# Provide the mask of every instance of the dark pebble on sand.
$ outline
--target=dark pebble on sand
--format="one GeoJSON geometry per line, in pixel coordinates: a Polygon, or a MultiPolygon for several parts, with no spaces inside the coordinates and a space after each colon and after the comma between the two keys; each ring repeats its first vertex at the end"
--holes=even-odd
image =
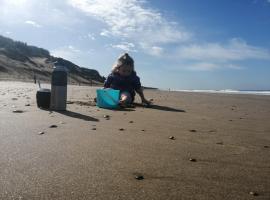
{"type": "Polygon", "coordinates": [[[248,193],[253,196],[257,196],[260,195],[256,192],[251,191],[251,192],[248,193]]]}
{"type": "Polygon", "coordinates": [[[129,123],[135,123],[133,121],[129,121],[129,123]]]}
{"type": "Polygon", "coordinates": [[[120,128],[119,131],[124,131],[125,129],[124,128],[120,128]]]}
{"type": "Polygon", "coordinates": [[[264,148],[269,148],[269,146],[265,145],[264,148]]]}
{"type": "Polygon", "coordinates": [[[37,134],[42,135],[45,133],[45,132],[42,131],[37,134]]]}
{"type": "Polygon", "coordinates": [[[52,125],[48,128],[57,128],[59,126],[55,125],[52,125]]]}
{"type": "Polygon", "coordinates": [[[110,117],[111,116],[107,115],[102,116],[107,120],[111,119],[110,118],[110,117]]]}
{"type": "Polygon", "coordinates": [[[140,130],[144,132],[145,130],[144,129],[140,130]]]}
{"type": "Polygon", "coordinates": [[[191,129],[193,130],[188,130],[191,132],[197,132],[197,130],[191,129]]]}
{"type": "Polygon", "coordinates": [[[13,113],[23,113],[25,111],[19,110],[13,110],[13,113]]]}
{"type": "Polygon", "coordinates": [[[215,144],[222,145],[223,145],[223,142],[218,142],[215,144]]]}
{"type": "Polygon", "coordinates": [[[175,137],[174,136],[170,136],[169,139],[174,140],[175,140],[175,137]]]}
{"type": "Polygon", "coordinates": [[[194,162],[198,161],[194,158],[190,158],[189,161],[194,162]]]}
{"type": "Polygon", "coordinates": [[[30,106],[30,104],[25,104],[25,106],[30,106]]]}
{"type": "Polygon", "coordinates": [[[92,130],[96,130],[96,128],[92,128],[92,130]]]}
{"type": "Polygon", "coordinates": [[[136,174],[135,179],[139,180],[143,180],[144,178],[144,176],[142,175],[137,175],[136,174]]]}

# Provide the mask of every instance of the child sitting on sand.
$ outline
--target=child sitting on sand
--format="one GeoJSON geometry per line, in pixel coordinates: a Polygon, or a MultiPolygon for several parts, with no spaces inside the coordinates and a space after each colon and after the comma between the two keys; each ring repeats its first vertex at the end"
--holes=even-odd
{"type": "Polygon", "coordinates": [[[134,100],[135,95],[135,91],[138,93],[141,99],[143,104],[149,105],[150,101],[146,100],[143,93],[143,89],[140,82],[140,78],[137,76],[135,71],[134,70],[134,60],[127,54],[129,53],[124,54],[118,58],[117,63],[113,66],[112,71],[112,72],[107,78],[104,84],[104,88],[110,88],[118,90],[120,90],[120,105],[125,106],[130,105],[134,100]]]}

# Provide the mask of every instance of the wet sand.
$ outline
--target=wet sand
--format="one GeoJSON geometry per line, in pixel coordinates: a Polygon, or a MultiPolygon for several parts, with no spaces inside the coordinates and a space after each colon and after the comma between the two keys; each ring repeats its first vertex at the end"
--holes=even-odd
{"type": "Polygon", "coordinates": [[[31,83],[7,82],[0,82],[0,199],[96,199],[100,200],[119,199],[161,199],[201,199],[205,200],[234,199],[270,199],[270,96],[189,93],[146,90],[146,96],[153,99],[155,105],[151,108],[145,108],[138,105],[134,108],[114,111],[98,108],[92,104],[96,88],[83,86],[68,86],[68,112],[51,112],[37,108],[35,97],[38,86],[31,83]],[[14,114],[13,110],[22,111],[14,114]],[[49,127],[56,124],[54,128],[49,127]]]}

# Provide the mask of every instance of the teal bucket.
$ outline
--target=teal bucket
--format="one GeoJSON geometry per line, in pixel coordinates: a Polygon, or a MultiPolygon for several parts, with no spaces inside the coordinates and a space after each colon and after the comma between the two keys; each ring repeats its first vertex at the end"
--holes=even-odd
{"type": "Polygon", "coordinates": [[[119,100],[120,92],[119,90],[109,89],[98,89],[96,90],[97,96],[97,106],[103,108],[107,108],[111,109],[118,108],[119,104],[119,100]]]}

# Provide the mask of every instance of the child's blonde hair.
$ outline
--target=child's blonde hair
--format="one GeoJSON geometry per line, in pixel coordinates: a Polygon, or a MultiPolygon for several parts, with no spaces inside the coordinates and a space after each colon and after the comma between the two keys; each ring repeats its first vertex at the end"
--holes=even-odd
{"type": "Polygon", "coordinates": [[[118,72],[119,68],[123,66],[128,66],[132,67],[132,71],[134,71],[134,59],[133,61],[132,57],[130,57],[128,53],[125,53],[119,57],[117,61],[113,66],[112,69],[112,73],[118,72]]]}

